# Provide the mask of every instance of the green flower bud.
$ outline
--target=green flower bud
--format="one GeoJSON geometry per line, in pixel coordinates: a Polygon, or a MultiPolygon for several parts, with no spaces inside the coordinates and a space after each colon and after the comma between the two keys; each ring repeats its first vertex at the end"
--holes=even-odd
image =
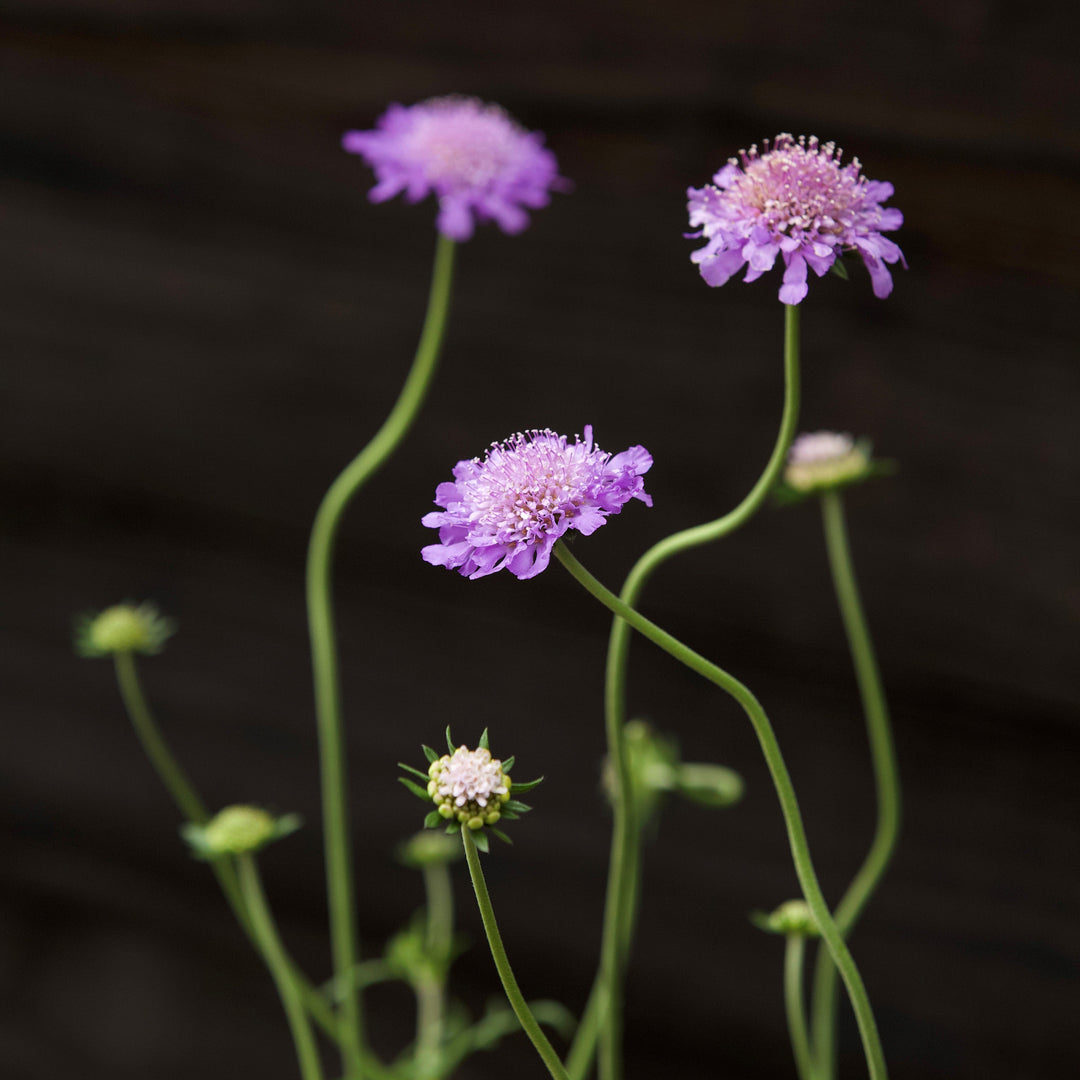
{"type": "Polygon", "coordinates": [[[398,858],[409,867],[419,868],[453,862],[463,855],[461,844],[444,833],[425,830],[413,836],[398,848],[398,858]]]}
{"type": "Polygon", "coordinates": [[[755,912],[751,914],[751,921],[761,929],[771,933],[788,936],[795,934],[807,937],[819,937],[820,933],[813,915],[806,901],[801,898],[784,902],[771,913],[755,912]]]}
{"type": "Polygon", "coordinates": [[[213,858],[225,855],[237,855],[255,852],[269,843],[296,830],[301,825],[298,815],[287,815],[277,818],[261,808],[249,805],[232,805],[223,809],[203,826],[188,824],[180,830],[198,857],[213,858]]]}
{"type": "Polygon", "coordinates": [[[113,606],[96,615],[83,615],[76,620],[75,633],[75,648],[80,655],[93,658],[133,652],[149,655],[160,652],[167,638],[173,634],[176,628],[173,620],[162,617],[152,603],[147,602],[137,606],[127,603],[113,606]]]}

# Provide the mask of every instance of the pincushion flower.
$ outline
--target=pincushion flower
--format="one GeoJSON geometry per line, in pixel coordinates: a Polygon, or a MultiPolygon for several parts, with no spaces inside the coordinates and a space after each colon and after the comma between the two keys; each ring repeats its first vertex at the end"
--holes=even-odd
{"type": "Polygon", "coordinates": [[[700,230],[689,235],[706,239],[706,244],[690,256],[709,286],[721,286],[746,263],[745,281],[750,282],[772,269],[779,255],[786,266],[778,299],[789,305],[799,304],[807,294],[807,267],[821,277],[845,250],[858,253],[869,271],[875,295],[882,299],[892,292],[892,277],[887,264],[904,263],[900,248],[882,233],[900,228],[904,218],[898,209],[880,205],[894,194],[893,184],[864,178],[858,158],[843,166],[834,143],[820,144],[817,139],[780,134],[760,153],[755,145],[729,161],[704,188],[688,190],[690,224],[700,230]]]}
{"type": "Polygon", "coordinates": [[[593,446],[592,426],[585,426],[584,441],[578,436],[574,443],[549,430],[524,432],[491,446],[485,459],[460,460],[453,470],[454,480],[438,485],[435,501],[444,510],[427,514],[422,520],[425,526],[439,529],[439,543],[423,547],[422,556],[430,564],[459,569],[461,574],[475,579],[505,568],[520,579],[532,578],[547,568],[554,543],[571,528],[588,536],[603,524],[608,515],[618,513],[629,500],[638,499],[651,506],[651,498],[644,490],[642,476],[652,465],[652,457],[640,444],[613,456],[593,446]]]}
{"type": "Polygon", "coordinates": [[[437,229],[451,239],[462,241],[471,238],[476,221],[494,220],[508,235],[522,231],[530,222],[525,208],[541,208],[549,202],[549,192],[564,186],[554,154],[544,146],[542,133],[526,131],[498,106],[467,97],[448,96],[429,99],[409,107],[393,103],[379,119],[375,130],[346,132],[341,143],[346,151],[361,155],[374,171],[378,182],[368,195],[373,202],[385,201],[402,192],[410,203],[434,193],[439,203],[437,229]]]}
{"type": "Polygon", "coordinates": [[[865,478],[872,470],[869,447],[865,442],[856,442],[851,435],[824,431],[800,434],[791,445],[783,477],[785,484],[796,492],[809,493],[843,485],[865,478]]]}

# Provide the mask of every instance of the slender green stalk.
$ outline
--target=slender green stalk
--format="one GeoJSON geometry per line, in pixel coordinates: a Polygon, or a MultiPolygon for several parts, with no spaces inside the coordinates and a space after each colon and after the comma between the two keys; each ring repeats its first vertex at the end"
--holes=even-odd
{"type": "Polygon", "coordinates": [[[802,933],[786,934],[784,978],[785,1004],[788,1024],[799,1080],[815,1080],[803,1000],[803,964],[805,948],[805,937],[802,933]]]}
{"type": "Polygon", "coordinates": [[[324,1080],[317,1048],[304,1006],[293,982],[290,964],[283,948],[262,888],[254,856],[250,854],[242,854],[237,857],[240,885],[251,920],[256,942],[273,977],[286,1014],[298,1058],[302,1080],[324,1080]]]}
{"type": "Polygon", "coordinates": [[[481,917],[492,955],[507,998],[522,1027],[533,1044],[554,1080],[570,1080],[559,1057],[540,1027],[519,988],[506,954],[496,920],[474,840],[468,828],[461,828],[461,834],[465,853],[481,917]]]}
{"type": "Polygon", "coordinates": [[[435,1080],[444,1074],[441,1051],[445,1032],[445,982],[452,941],[453,899],[449,866],[444,861],[425,865],[423,871],[427,904],[426,947],[430,962],[425,968],[424,976],[414,986],[417,999],[417,1028],[415,1069],[417,1080],[435,1080]]]}
{"type": "Polygon", "coordinates": [[[345,778],[346,762],[331,588],[331,569],[336,535],[344,510],[358,489],[383,465],[401,442],[418,413],[432,379],[441,346],[449,304],[455,243],[439,234],[428,305],[416,355],[397,402],[379,431],[330,486],[318,510],[310,539],[307,567],[307,600],[319,742],[327,885],[334,973],[345,990],[341,1008],[343,1058],[350,1080],[359,1080],[364,1073],[361,1049],[364,1043],[359,993],[348,983],[357,961],[353,876],[350,852],[345,778]]]}
{"type": "MultiPolygon", "coordinates": [[[[896,844],[900,822],[900,793],[898,769],[886,701],[868,628],[857,587],[847,535],[842,497],[838,490],[824,492],[821,499],[826,546],[834,585],[853,661],[869,737],[877,797],[877,823],[872,843],[864,862],[837,907],[835,917],[838,929],[846,938],[884,874],[896,844]]],[[[832,1080],[836,1072],[835,1041],[836,971],[827,952],[819,950],[815,965],[811,1013],[813,1043],[820,1080],[832,1080]]]]}
{"type": "Polygon", "coordinates": [[[743,683],[682,643],[627,605],[607,589],[584,568],[560,540],[554,547],[556,557],[587,591],[633,628],[672,656],[728,693],[743,708],[755,731],[778,796],[787,831],[795,869],[802,891],[847,989],[855,1014],[872,1080],[884,1080],[887,1073],[876,1024],[861,976],[829,910],[816,877],[794,788],[770,722],[759,701],[743,683]]]}
{"type": "MultiPolygon", "coordinates": [[[[632,917],[625,899],[632,889],[634,831],[629,822],[629,765],[621,732],[626,718],[625,693],[631,635],[625,621],[615,618],[610,633],[606,673],[605,718],[608,752],[614,766],[613,831],[598,981],[606,988],[607,1012],[602,1030],[599,1063],[600,1080],[617,1080],[621,1075],[621,984],[632,934],[632,917]]],[[[800,402],[799,307],[785,304],[784,352],[785,398],[779,431],[767,466],[751,490],[735,508],[715,521],[670,535],[645,552],[630,571],[620,594],[624,603],[634,607],[653,572],[668,559],[684,551],[720,539],[743,525],[759,510],[778,479],[797,426],[800,402]]],[[[591,1037],[591,1029],[583,1023],[571,1051],[575,1064],[586,1055],[578,1044],[591,1037]]]]}
{"type": "MultiPolygon", "coordinates": [[[[115,657],[115,667],[121,696],[136,733],[148,757],[177,807],[188,820],[201,826],[210,819],[202,801],[161,735],[141,686],[133,653],[117,653],[115,657]]],[[[231,859],[212,859],[209,864],[234,914],[248,938],[254,943],[253,929],[240,886],[235,865],[231,859]]],[[[335,1040],[339,1038],[337,1019],[325,998],[313,986],[290,959],[292,977],[308,1011],[325,1033],[335,1040]]]]}

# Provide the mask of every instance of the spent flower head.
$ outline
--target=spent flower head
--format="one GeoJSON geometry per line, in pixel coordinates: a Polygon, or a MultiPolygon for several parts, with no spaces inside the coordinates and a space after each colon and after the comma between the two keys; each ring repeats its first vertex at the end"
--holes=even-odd
{"type": "Polygon", "coordinates": [[[427,514],[421,521],[425,526],[439,529],[439,543],[423,547],[422,556],[430,564],[459,569],[461,574],[475,579],[505,568],[520,579],[532,578],[547,568],[554,543],[571,528],[588,536],[603,524],[608,515],[618,513],[629,500],[638,499],[651,507],[652,499],[644,490],[642,476],[652,465],[652,457],[640,444],[613,456],[593,446],[592,426],[585,426],[584,440],[577,436],[574,443],[549,430],[533,430],[492,445],[483,461],[478,458],[460,461],[453,470],[454,481],[438,485],[434,502],[445,509],[427,514]]]}
{"type": "Polygon", "coordinates": [[[400,781],[414,794],[425,802],[436,807],[425,818],[425,828],[445,825],[449,834],[465,828],[474,833],[478,848],[487,851],[487,839],[479,830],[488,829],[505,842],[510,840],[500,830],[492,828],[497,822],[514,820],[531,808],[513,797],[537,786],[542,780],[514,783],[509,774],[515,759],[501,760],[493,757],[488,746],[488,733],[485,729],[475,750],[453,744],[448,727],[446,734],[448,753],[441,756],[428,746],[422,747],[429,763],[426,773],[399,762],[400,767],[417,779],[399,777],[400,781]]]}
{"type": "Polygon", "coordinates": [[[372,202],[382,202],[404,191],[406,200],[414,203],[433,193],[440,204],[436,228],[449,238],[461,241],[471,238],[476,221],[494,220],[506,234],[515,234],[526,228],[530,220],[525,208],[541,208],[549,202],[549,191],[565,189],[554,154],[543,145],[543,134],[524,130],[501,107],[469,97],[447,96],[433,98],[408,107],[393,103],[378,120],[375,130],[346,132],[341,143],[346,151],[361,155],[374,171],[378,182],[368,195],[372,202]]]}
{"type": "Polygon", "coordinates": [[[138,605],[127,603],[112,606],[97,614],[83,614],[75,620],[75,650],[81,656],[95,658],[124,653],[156,654],[162,650],[165,642],[176,630],[176,622],[160,615],[155,605],[148,601],[138,605]]]}
{"type": "Polygon", "coordinates": [[[226,806],[203,825],[189,823],[181,828],[181,834],[197,857],[207,859],[223,856],[253,853],[273,841],[289,834],[300,827],[302,821],[298,815],[292,814],[276,817],[261,807],[243,804],[226,806]]]}
{"type": "Polygon", "coordinates": [[[892,276],[886,264],[905,263],[899,246],[882,234],[899,228],[904,220],[900,210],[880,205],[894,194],[893,184],[864,178],[858,158],[842,166],[841,153],[834,144],[781,133],[761,153],[755,145],[729,161],[713,178],[713,184],[688,191],[690,224],[699,230],[689,235],[706,239],[706,244],[690,256],[709,286],[724,285],[745,263],[749,266],[744,280],[750,282],[772,269],[779,254],[786,268],[778,299],[789,305],[799,304],[807,294],[807,267],[821,277],[845,250],[860,254],[870,274],[875,295],[882,299],[892,292],[892,276]]]}

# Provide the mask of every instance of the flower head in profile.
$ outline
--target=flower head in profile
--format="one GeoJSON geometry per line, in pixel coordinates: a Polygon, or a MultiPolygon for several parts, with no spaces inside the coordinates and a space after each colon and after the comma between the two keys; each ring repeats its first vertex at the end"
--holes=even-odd
{"type": "Polygon", "coordinates": [[[485,852],[489,845],[480,830],[488,829],[503,841],[510,841],[500,830],[493,828],[498,822],[514,820],[532,808],[516,799],[516,795],[535,788],[543,778],[523,783],[511,781],[510,771],[514,763],[513,757],[502,760],[493,757],[489,749],[488,730],[484,731],[475,750],[453,744],[449,727],[446,732],[448,753],[441,756],[429,746],[422,747],[429,763],[426,773],[400,762],[400,767],[417,779],[399,777],[400,782],[429,806],[434,802],[435,808],[425,817],[425,828],[445,825],[447,833],[456,833],[463,829],[475,834],[476,845],[485,852]]]}
{"type": "Polygon", "coordinates": [[[471,238],[476,221],[494,220],[508,235],[523,231],[530,221],[525,208],[541,208],[549,202],[549,191],[565,187],[554,154],[544,146],[542,133],[526,131],[498,106],[467,97],[447,96],[430,99],[408,107],[392,103],[371,131],[348,131],[341,142],[346,151],[361,155],[374,171],[378,182],[368,195],[373,202],[382,202],[404,191],[406,200],[414,203],[433,193],[439,202],[437,229],[451,239],[462,241],[471,238]]]}
{"type": "Polygon", "coordinates": [[[181,828],[181,834],[191,848],[194,855],[201,859],[211,859],[223,856],[254,853],[268,844],[297,830],[301,824],[300,816],[293,814],[276,817],[260,807],[243,804],[226,806],[202,826],[191,821],[181,828]]]}
{"type": "Polygon", "coordinates": [[[856,440],[849,434],[826,431],[800,434],[791,445],[781,484],[775,493],[780,503],[796,502],[819,493],[857,483],[874,476],[890,473],[896,468],[892,462],[872,459],[870,442],[864,439],[856,440]]]}
{"type": "Polygon", "coordinates": [[[571,528],[588,536],[603,524],[608,515],[618,513],[629,500],[638,499],[651,506],[652,499],[644,490],[642,476],[652,465],[652,457],[640,444],[613,456],[594,446],[591,426],[585,426],[584,441],[578,436],[574,442],[549,430],[533,430],[492,445],[485,458],[460,461],[453,470],[454,480],[438,485],[435,501],[444,510],[429,513],[422,519],[425,526],[439,529],[439,543],[423,547],[422,556],[430,564],[459,569],[461,574],[475,579],[505,568],[520,579],[532,578],[547,568],[554,543],[571,528]]]}
{"type": "Polygon", "coordinates": [[[842,166],[841,153],[833,144],[782,133],[761,154],[755,145],[727,163],[706,187],[688,190],[690,224],[699,230],[690,236],[704,238],[707,244],[690,255],[709,286],[721,286],[746,263],[748,283],[773,267],[779,255],[786,266],[778,299],[789,305],[799,304],[807,294],[807,267],[821,277],[845,250],[860,254],[870,274],[875,295],[882,299],[892,292],[892,277],[887,265],[904,261],[900,248],[882,233],[898,229],[904,220],[900,210],[880,205],[894,194],[893,184],[864,178],[858,158],[842,166]]]}
{"type": "Polygon", "coordinates": [[[176,630],[176,622],[160,615],[155,605],[148,601],[138,605],[127,603],[115,605],[96,614],[84,614],[75,620],[75,650],[81,656],[92,658],[128,653],[151,655],[161,652],[166,641],[176,630]]]}

